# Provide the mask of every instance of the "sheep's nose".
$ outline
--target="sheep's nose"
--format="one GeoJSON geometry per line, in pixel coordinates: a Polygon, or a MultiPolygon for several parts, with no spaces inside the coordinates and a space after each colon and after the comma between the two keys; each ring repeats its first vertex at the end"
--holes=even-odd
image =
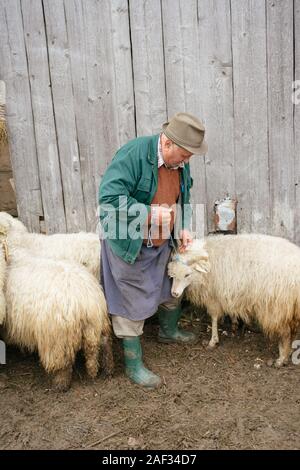
{"type": "Polygon", "coordinates": [[[178,298],[179,297],[179,293],[175,291],[173,291],[171,292],[173,297],[178,298]]]}

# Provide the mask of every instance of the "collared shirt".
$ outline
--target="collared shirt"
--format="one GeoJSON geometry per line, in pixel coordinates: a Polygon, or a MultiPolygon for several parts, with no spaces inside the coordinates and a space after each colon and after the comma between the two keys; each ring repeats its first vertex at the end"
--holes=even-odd
{"type": "MultiPolygon", "coordinates": [[[[161,144],[161,135],[158,140],[158,168],[165,164],[162,153],[161,144]]],[[[179,168],[183,168],[184,166],[184,162],[181,162],[178,166],[170,168],[175,170],[179,168]]]]}

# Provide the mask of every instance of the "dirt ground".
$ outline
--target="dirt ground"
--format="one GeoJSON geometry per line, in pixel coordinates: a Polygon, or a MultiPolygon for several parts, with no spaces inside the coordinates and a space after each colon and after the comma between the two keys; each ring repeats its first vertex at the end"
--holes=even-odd
{"type": "Polygon", "coordinates": [[[114,352],[116,367],[114,378],[107,380],[100,374],[94,382],[86,379],[82,357],[77,360],[71,389],[63,395],[50,390],[48,380],[35,355],[26,355],[11,347],[7,348],[7,364],[0,366],[1,421],[0,449],[167,449],[300,449],[299,419],[300,415],[300,367],[292,364],[279,370],[267,364],[277,355],[276,344],[265,339],[261,333],[246,329],[244,336],[240,334],[233,337],[229,323],[221,324],[221,345],[213,351],[207,351],[203,343],[209,339],[209,323],[207,317],[194,311],[191,316],[186,314],[182,324],[186,328],[193,328],[199,335],[199,342],[191,347],[159,344],[156,340],[158,325],[152,322],[146,325],[143,340],[145,361],[152,369],[163,377],[164,385],[158,390],[148,391],[130,383],[123,373],[122,353],[119,341],[114,341],[114,352]]]}

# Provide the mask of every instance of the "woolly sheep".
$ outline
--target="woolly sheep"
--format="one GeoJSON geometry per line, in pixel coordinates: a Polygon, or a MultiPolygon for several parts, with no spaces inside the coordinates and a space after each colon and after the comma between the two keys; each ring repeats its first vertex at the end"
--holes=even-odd
{"type": "Polygon", "coordinates": [[[53,376],[53,386],[59,390],[66,390],[70,385],[73,364],[77,353],[81,348],[84,353],[88,375],[93,378],[97,375],[99,346],[103,347],[104,368],[107,374],[112,374],[113,364],[110,335],[111,331],[105,298],[97,280],[84,268],[78,264],[67,261],[60,261],[33,256],[24,250],[15,250],[10,253],[5,291],[7,306],[7,312],[4,324],[4,338],[8,344],[11,343],[27,349],[31,352],[38,351],[40,360],[46,372],[53,376]]]}
{"type": "Polygon", "coordinates": [[[4,212],[0,212],[0,238],[7,238],[7,243],[9,250],[17,247],[28,249],[32,254],[59,260],[64,259],[77,262],[83,265],[95,276],[99,279],[100,260],[100,243],[98,234],[81,232],[80,233],[58,234],[48,235],[33,233],[29,233],[24,225],[18,220],[4,212]]]}
{"type": "Polygon", "coordinates": [[[182,254],[174,256],[168,268],[169,275],[173,278],[172,295],[178,298],[187,287],[186,296],[192,303],[198,306],[205,306],[212,319],[212,335],[209,346],[214,347],[219,341],[217,324],[220,317],[227,313],[234,319],[240,318],[247,323],[252,319],[256,319],[266,335],[279,337],[279,357],[276,362],[277,367],[287,363],[291,348],[291,341],[300,323],[300,248],[283,238],[254,234],[242,234],[240,235],[212,236],[207,238],[203,241],[195,240],[190,249],[182,254]]]}
{"type": "Polygon", "coordinates": [[[0,211],[0,228],[11,229],[12,229],[21,233],[25,233],[29,231],[27,229],[25,226],[21,221],[16,218],[15,218],[8,213],[0,211]]]}
{"type": "Polygon", "coordinates": [[[3,322],[5,317],[6,308],[6,304],[4,295],[3,291],[4,287],[5,276],[6,270],[6,265],[4,256],[4,252],[0,243],[0,326],[3,322]]]}

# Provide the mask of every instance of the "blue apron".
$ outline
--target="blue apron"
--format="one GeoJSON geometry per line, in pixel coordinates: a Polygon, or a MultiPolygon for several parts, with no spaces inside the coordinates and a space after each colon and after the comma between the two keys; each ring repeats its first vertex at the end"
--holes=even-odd
{"type": "Polygon", "coordinates": [[[105,240],[101,240],[101,280],[108,307],[108,312],[113,315],[118,315],[134,321],[143,320],[153,315],[161,303],[174,300],[171,295],[171,280],[167,274],[167,266],[172,248],[167,239],[161,246],[149,248],[143,244],[139,255],[134,264],[129,264],[113,253],[108,244],[105,240]]]}

